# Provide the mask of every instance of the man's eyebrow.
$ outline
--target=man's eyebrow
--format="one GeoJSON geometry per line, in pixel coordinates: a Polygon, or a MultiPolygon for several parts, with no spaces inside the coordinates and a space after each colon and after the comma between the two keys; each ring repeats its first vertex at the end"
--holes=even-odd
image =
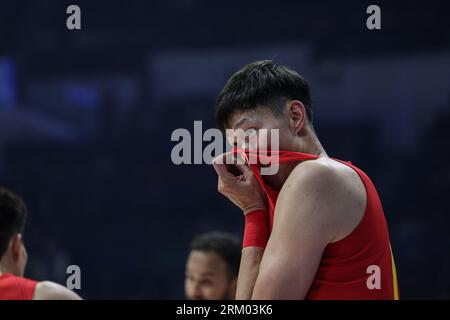
{"type": "MultiPolygon", "coordinates": [[[[206,276],[213,275],[215,274],[214,270],[210,270],[206,271],[199,273],[203,276],[208,275],[206,276]]],[[[191,273],[190,270],[186,270],[185,272],[186,274],[190,274],[191,273]]]]}
{"type": "Polygon", "coordinates": [[[249,120],[248,117],[244,117],[242,118],[238,121],[235,124],[233,128],[233,130],[236,130],[236,128],[243,124],[245,122],[249,120]]]}

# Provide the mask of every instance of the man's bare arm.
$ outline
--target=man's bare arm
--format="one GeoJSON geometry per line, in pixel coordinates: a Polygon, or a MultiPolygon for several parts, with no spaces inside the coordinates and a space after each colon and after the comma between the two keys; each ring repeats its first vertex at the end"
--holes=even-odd
{"type": "MultiPolygon", "coordinates": [[[[236,165],[237,170],[241,172],[241,176],[235,176],[228,171],[227,166],[223,164],[226,157],[232,155],[229,153],[220,156],[213,161],[214,167],[219,177],[218,182],[218,191],[225,196],[242,210],[247,222],[248,215],[258,211],[267,211],[264,192],[250,168],[245,165],[236,165]]],[[[253,241],[243,249],[238,280],[236,296],[237,299],[250,299],[252,294],[258,272],[264,249],[263,246],[257,246],[258,244],[253,241]]],[[[262,229],[257,233],[264,238],[264,247],[267,240],[267,235],[268,231],[262,229]]]]}
{"type": "Polygon", "coordinates": [[[247,247],[242,250],[241,262],[240,264],[238,280],[237,284],[236,297],[237,300],[251,300],[252,294],[257,278],[261,261],[264,253],[264,248],[251,246],[253,247],[247,247]]]}
{"type": "Polygon", "coordinates": [[[357,217],[360,209],[358,195],[335,170],[324,164],[311,162],[305,162],[296,167],[284,185],[278,198],[273,229],[262,259],[256,283],[252,295],[252,299],[304,299],[313,281],[319,266],[323,251],[327,244],[336,240],[341,231],[343,217],[357,217]]]}

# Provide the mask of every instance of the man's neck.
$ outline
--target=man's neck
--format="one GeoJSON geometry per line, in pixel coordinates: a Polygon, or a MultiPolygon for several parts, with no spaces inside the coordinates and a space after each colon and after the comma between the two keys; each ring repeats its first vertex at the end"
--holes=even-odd
{"type": "MultiPolygon", "coordinates": [[[[311,133],[296,142],[293,147],[291,151],[305,153],[328,158],[328,156],[326,152],[322,146],[315,133],[311,132],[311,133]]],[[[277,175],[271,176],[264,176],[263,178],[266,183],[273,188],[279,191],[292,171],[300,162],[295,161],[290,163],[280,164],[279,171],[277,175]]]]}
{"type": "Polygon", "coordinates": [[[298,152],[310,154],[319,156],[320,157],[328,157],[327,153],[326,152],[322,146],[314,131],[310,130],[309,134],[304,137],[300,140],[299,139],[294,147],[298,152]]]}
{"type": "Polygon", "coordinates": [[[7,274],[12,274],[12,273],[4,264],[3,266],[0,262],[0,276],[9,273],[7,274]]]}

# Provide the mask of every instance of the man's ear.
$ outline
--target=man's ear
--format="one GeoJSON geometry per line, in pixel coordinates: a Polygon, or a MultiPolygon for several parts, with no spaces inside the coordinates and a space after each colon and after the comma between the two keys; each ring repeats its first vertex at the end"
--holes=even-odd
{"type": "Polygon", "coordinates": [[[11,251],[13,259],[16,260],[20,257],[22,249],[22,235],[19,233],[13,236],[10,241],[11,251]]]}
{"type": "Polygon", "coordinates": [[[289,102],[287,111],[289,118],[289,123],[290,127],[294,134],[298,135],[305,126],[306,124],[307,119],[306,110],[304,105],[301,101],[297,100],[293,100],[289,102]]]}

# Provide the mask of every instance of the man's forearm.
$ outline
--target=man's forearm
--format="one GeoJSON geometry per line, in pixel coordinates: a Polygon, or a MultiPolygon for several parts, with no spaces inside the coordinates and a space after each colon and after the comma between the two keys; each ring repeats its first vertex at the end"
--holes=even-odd
{"type": "Polygon", "coordinates": [[[245,214],[245,224],[243,240],[243,247],[237,285],[236,299],[243,300],[250,300],[252,296],[253,291],[259,272],[259,268],[267,241],[269,232],[268,223],[269,219],[267,210],[256,210],[245,214]]]}
{"type": "Polygon", "coordinates": [[[252,296],[253,291],[259,271],[259,268],[264,251],[264,248],[251,246],[250,247],[246,247],[242,250],[242,254],[238,278],[236,296],[236,300],[250,300],[252,296]]]}

